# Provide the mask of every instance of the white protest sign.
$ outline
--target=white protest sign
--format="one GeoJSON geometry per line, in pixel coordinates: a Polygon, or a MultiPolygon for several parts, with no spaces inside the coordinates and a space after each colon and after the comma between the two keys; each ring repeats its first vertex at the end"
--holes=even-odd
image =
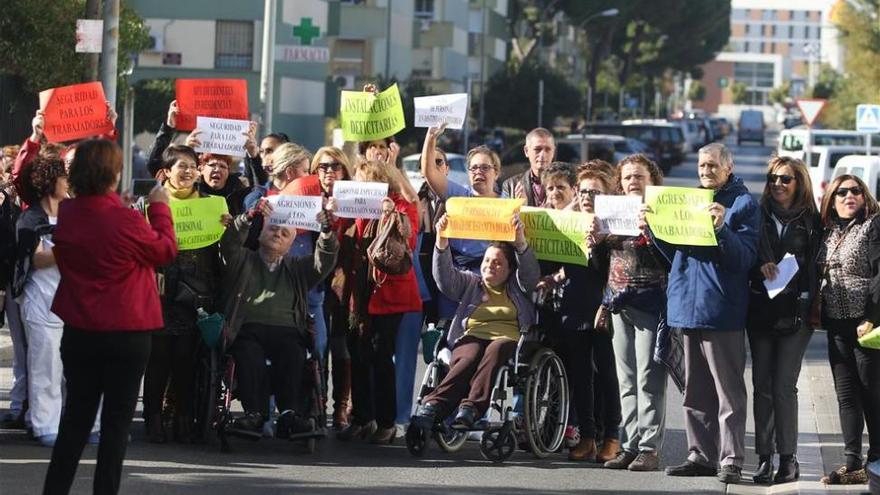
{"type": "Polygon", "coordinates": [[[269,218],[269,225],[280,225],[318,232],[322,228],[316,217],[322,209],[322,202],[323,198],[320,196],[306,196],[276,195],[267,197],[267,200],[272,204],[273,210],[272,214],[269,218]]]}
{"type": "Polygon", "coordinates": [[[383,199],[388,195],[388,184],[375,182],[337,181],[333,184],[333,196],[336,200],[337,205],[336,216],[343,218],[364,218],[377,219],[381,217],[383,199]]]}
{"type": "Polygon", "coordinates": [[[446,123],[448,129],[462,129],[467,115],[468,97],[466,93],[419,97],[414,98],[415,116],[415,127],[432,127],[446,123]]]}
{"type": "Polygon", "coordinates": [[[246,141],[250,123],[246,120],[223,119],[217,118],[197,116],[196,127],[202,132],[197,136],[201,144],[194,150],[199,153],[210,153],[243,157],[245,153],[244,145],[246,141]]]}
{"type": "Polygon", "coordinates": [[[595,214],[600,224],[602,232],[606,232],[613,235],[630,236],[637,236],[641,234],[638,224],[639,211],[643,200],[640,196],[622,195],[597,195],[594,199],[595,214]]]}
{"type": "Polygon", "coordinates": [[[103,26],[103,20],[83,19],[76,20],[76,36],[75,53],[102,53],[103,26]]]}

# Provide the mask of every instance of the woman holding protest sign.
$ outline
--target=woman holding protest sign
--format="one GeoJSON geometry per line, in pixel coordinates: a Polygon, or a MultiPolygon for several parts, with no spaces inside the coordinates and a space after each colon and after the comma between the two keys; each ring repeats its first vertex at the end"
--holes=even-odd
{"type": "MultiPolygon", "coordinates": [[[[589,264],[585,255],[582,263],[563,263],[552,261],[541,261],[542,278],[536,288],[547,291],[542,312],[542,321],[551,327],[549,334],[553,348],[563,361],[572,391],[574,413],[570,418],[571,425],[566,430],[569,449],[569,460],[595,462],[597,454],[593,381],[593,344],[594,336],[599,330],[594,327],[596,313],[601,303],[603,290],[607,276],[603,262],[597,260],[604,260],[603,245],[598,245],[591,251],[589,264]],[[574,425],[578,425],[579,440],[574,430],[574,425]]],[[[574,167],[569,163],[555,162],[542,171],[541,179],[546,199],[545,207],[554,210],[567,210],[575,199],[577,178],[574,167]]],[[[584,215],[568,211],[567,215],[584,215]]]]}
{"type": "Polygon", "coordinates": [[[822,271],[820,292],[822,324],[827,331],[829,358],[839,406],[839,413],[847,463],[821,480],[828,484],[862,484],[868,482],[862,456],[862,438],[864,427],[867,421],[869,442],[867,463],[880,460],[880,350],[863,346],[857,340],[870,333],[880,322],[880,217],[877,203],[863,181],[856,176],[845,174],[835,178],[826,190],[821,209],[821,219],[825,230],[824,241],[820,248],[818,260],[822,271]]]}
{"type": "Polygon", "coordinates": [[[774,157],[768,162],[766,183],[761,200],[763,215],[757,262],[750,275],[751,292],[747,328],[753,364],[752,378],[754,389],[755,446],[760,461],[753,479],[757,483],[763,484],[791,482],[799,478],[799,466],[795,456],[798,433],[798,409],[797,382],[805,352],[813,332],[810,320],[810,309],[817,290],[818,275],[815,261],[821,241],[822,226],[815,206],[809,173],[801,160],[787,157],[774,157]],[[788,264],[784,257],[792,254],[799,271],[780,288],[779,294],[769,295],[767,284],[783,277],[779,266],[788,264]],[[774,477],[773,455],[779,451],[779,468],[774,477]]]}
{"type": "MultiPolygon", "coordinates": [[[[665,292],[667,271],[643,236],[609,235],[602,240],[609,252],[609,266],[604,305],[609,310],[614,331],[612,340],[618,380],[622,422],[620,449],[615,458],[606,462],[605,467],[613,469],[628,469],[632,471],[656,471],[659,467],[659,458],[665,421],[665,394],[667,379],[665,367],[653,361],[657,331],[665,309],[665,292]]],[[[616,189],[628,196],[643,197],[647,186],[662,185],[663,176],[659,167],[643,154],[626,156],[616,167],[616,189]]],[[[602,236],[594,230],[591,235],[602,236]]]]}
{"type": "MultiPolygon", "coordinates": [[[[157,275],[165,326],[152,336],[152,348],[144,382],[144,416],[149,442],[164,443],[167,437],[163,419],[163,410],[172,409],[174,440],[181,442],[190,442],[193,421],[192,400],[194,362],[200,338],[196,325],[198,308],[202,308],[209,313],[213,311],[220,274],[220,258],[217,243],[205,247],[180,250],[173,262],[159,269],[157,275]],[[166,392],[169,388],[172,393],[169,398],[166,409],[166,392]]],[[[198,175],[198,157],[192,148],[182,145],[172,145],[163,152],[162,171],[165,179],[163,186],[173,201],[191,201],[208,196],[199,193],[196,182],[198,175]]],[[[228,223],[231,217],[227,216],[216,221],[228,223]]]]}
{"type": "Polygon", "coordinates": [[[149,196],[149,225],[116,194],[122,168],[122,150],[110,141],[91,140],[80,143],[70,170],[69,183],[76,197],[64,201],[59,210],[53,252],[60,274],[60,282],[51,308],[65,323],[60,349],[67,389],[65,406],[58,437],[46,476],[44,494],[66,494],[70,491],[82,451],[103,395],[100,440],[93,484],[95,493],[114,494],[118,492],[131,421],[136,407],[141,380],[151,349],[151,330],[162,327],[163,321],[155,280],[154,267],[172,262],[177,252],[167,190],[156,186],[149,196]]]}
{"type": "Polygon", "coordinates": [[[418,217],[416,202],[408,200],[402,192],[406,188],[412,189],[407,180],[397,168],[380,161],[369,161],[358,164],[354,179],[363,182],[379,182],[388,184],[388,195],[383,204],[382,218],[375,220],[357,218],[353,234],[356,251],[345,271],[345,288],[342,301],[354,300],[348,344],[352,359],[353,418],[350,425],[337,435],[341,439],[368,438],[371,443],[390,443],[395,439],[396,387],[394,356],[396,335],[404,313],[421,311],[421,301],[413,268],[411,254],[416,244],[416,228],[418,217]],[[406,262],[394,264],[403,274],[391,274],[381,271],[376,265],[379,259],[368,252],[374,240],[390,238],[404,242],[409,252],[409,267],[406,262]],[[381,234],[396,223],[397,228],[386,237],[381,234]]]}

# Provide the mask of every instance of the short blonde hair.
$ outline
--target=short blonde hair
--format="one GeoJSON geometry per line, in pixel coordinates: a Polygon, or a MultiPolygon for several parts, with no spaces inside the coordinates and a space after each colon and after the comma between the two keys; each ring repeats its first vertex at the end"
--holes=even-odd
{"type": "Polygon", "coordinates": [[[295,143],[289,142],[282,145],[275,149],[272,155],[273,161],[273,174],[277,176],[282,174],[288,167],[295,165],[305,160],[307,161],[311,159],[311,154],[307,149],[300,145],[295,143]]]}

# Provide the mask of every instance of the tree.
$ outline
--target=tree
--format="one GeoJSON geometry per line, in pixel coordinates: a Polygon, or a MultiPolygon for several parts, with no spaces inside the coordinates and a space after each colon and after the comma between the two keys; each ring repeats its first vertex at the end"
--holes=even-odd
{"type": "Polygon", "coordinates": [[[746,84],[742,82],[734,82],[730,87],[733,98],[735,104],[748,104],[748,88],[746,84]]]}
{"type": "Polygon", "coordinates": [[[170,79],[156,79],[152,80],[143,80],[134,84],[135,91],[134,128],[134,134],[144,131],[155,133],[166,118],[169,104],[175,97],[174,81],[170,79]]]}
{"type": "Polygon", "coordinates": [[[485,106],[488,126],[505,126],[526,129],[534,127],[537,121],[538,107],[538,88],[540,79],[544,81],[544,103],[542,115],[542,121],[548,125],[557,117],[578,115],[581,111],[581,96],[579,91],[562,75],[534,62],[528,62],[517,70],[511,67],[492,76],[487,83],[485,106]]]}
{"type": "Polygon", "coordinates": [[[547,45],[552,45],[555,41],[554,25],[553,20],[560,8],[560,0],[511,0],[508,5],[507,28],[511,43],[510,63],[517,69],[529,60],[542,41],[547,45]]]}
{"type": "Polygon", "coordinates": [[[772,89],[769,94],[769,102],[776,104],[783,106],[790,100],[791,86],[790,81],[784,81],[781,85],[777,87],[772,89]]]}
{"type": "Polygon", "coordinates": [[[692,81],[689,88],[688,95],[688,99],[692,101],[703,101],[705,97],[706,93],[706,89],[702,82],[698,81],[692,81]]]}
{"type": "MultiPolygon", "coordinates": [[[[25,90],[31,92],[81,82],[85,67],[86,55],[75,53],[75,38],[76,20],[85,16],[85,0],[5,0],[0,18],[0,73],[20,77],[25,90]]],[[[128,54],[137,53],[147,46],[148,32],[139,16],[123,2],[120,14],[120,32],[118,69],[121,74],[132,65],[128,54]]]]}

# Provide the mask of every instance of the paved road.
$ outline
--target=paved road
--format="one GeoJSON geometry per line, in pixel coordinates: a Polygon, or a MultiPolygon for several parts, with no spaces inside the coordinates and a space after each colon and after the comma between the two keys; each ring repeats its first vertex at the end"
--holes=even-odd
{"type": "MultiPolygon", "coordinates": [[[[635,473],[604,470],[596,465],[569,463],[561,454],[539,461],[519,451],[505,464],[497,467],[483,460],[474,441],[455,454],[444,454],[434,446],[422,460],[410,457],[400,438],[395,445],[378,447],[361,444],[348,444],[329,439],[320,443],[317,454],[309,455],[300,445],[270,440],[253,443],[243,440],[233,441],[234,452],[221,454],[216,446],[151,445],[144,441],[140,419],[136,420],[125,466],[122,494],[222,494],[245,495],[263,493],[356,494],[470,494],[499,495],[513,493],[558,494],[588,493],[605,494],[642,493],[809,493],[826,493],[818,483],[819,475],[839,463],[842,454],[834,395],[827,363],[823,332],[817,332],[810,347],[799,385],[801,392],[799,457],[802,465],[802,481],[795,485],[774,488],[772,492],[747,482],[727,488],[712,478],[685,479],[670,478],[661,473],[635,473]]],[[[26,438],[22,432],[0,430],[0,495],[38,495],[50,453],[26,438]]],[[[678,463],[687,455],[680,396],[670,382],[667,404],[667,434],[662,451],[663,464],[678,463]]],[[[736,173],[742,176],[753,193],[760,193],[764,168],[771,149],[748,146],[735,149],[736,173]]],[[[73,493],[90,493],[90,478],[94,468],[96,448],[87,446],[73,493]]],[[[686,162],[672,170],[667,185],[696,185],[696,157],[691,154],[686,162]]],[[[0,408],[8,406],[8,391],[11,381],[9,360],[0,353],[0,408]]],[[[746,472],[754,470],[758,459],[753,455],[753,423],[748,414],[746,472]]],[[[862,487],[836,492],[855,493],[867,491],[862,487]]],[[[751,390],[751,375],[748,369],[746,379],[751,390]]]]}

